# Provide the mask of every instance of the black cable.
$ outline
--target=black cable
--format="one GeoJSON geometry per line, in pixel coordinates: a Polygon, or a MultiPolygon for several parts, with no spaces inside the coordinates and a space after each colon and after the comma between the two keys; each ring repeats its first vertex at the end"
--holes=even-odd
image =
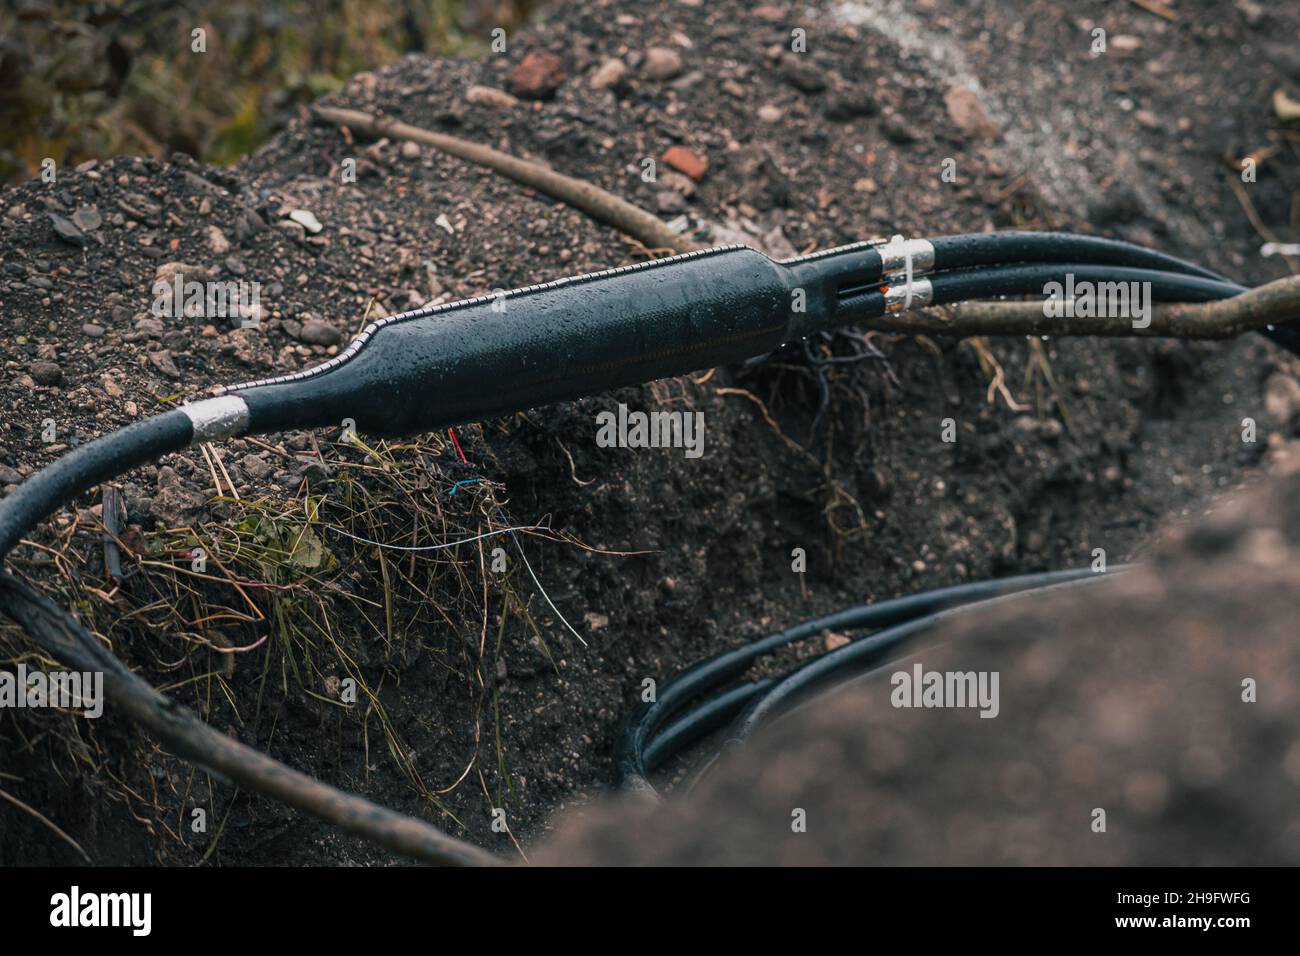
{"type": "MultiPolygon", "coordinates": [[[[941,305],[964,301],[1019,295],[1042,295],[1048,283],[1060,283],[1064,289],[1070,281],[1090,284],[1095,288],[1105,283],[1148,283],[1152,302],[1202,302],[1218,300],[1241,294],[1246,288],[1227,281],[1192,275],[1144,269],[1073,262],[1039,262],[986,267],[956,268],[916,277],[927,282],[932,290],[928,304],[941,305]]],[[[834,315],[833,326],[868,322],[887,313],[886,292],[892,283],[895,292],[904,285],[900,278],[876,287],[853,287],[847,296],[838,298],[831,307],[834,315]]],[[[1283,332],[1280,327],[1264,333],[1293,352],[1300,335],[1289,329],[1283,332]]]]}
{"type": "Polygon", "coordinates": [[[937,237],[930,239],[934,252],[934,269],[940,271],[1033,262],[1071,262],[1157,270],[1190,275],[1212,280],[1225,281],[1222,276],[1185,260],[1124,241],[1056,232],[994,232],[937,237]]]}
{"type": "MultiPolygon", "coordinates": [[[[956,615],[975,609],[986,611],[989,607],[1025,596],[1025,589],[941,610],[880,630],[870,636],[831,651],[801,666],[758,694],[754,695],[728,732],[723,746],[745,742],[758,727],[806,701],[817,692],[831,686],[837,686],[878,664],[887,663],[894,654],[918,636],[930,633],[956,615]]],[[[1049,585],[1031,589],[1034,594],[1066,587],[1074,587],[1093,582],[1105,575],[1084,569],[1072,579],[1063,579],[1049,585]]]]}
{"type": "MultiPolygon", "coordinates": [[[[625,722],[616,763],[622,786],[644,790],[648,775],[677,749],[658,740],[660,728],[683,709],[684,705],[724,683],[741,675],[759,658],[788,645],[828,631],[891,627],[943,610],[961,607],[979,601],[1096,575],[1089,569],[1074,569],[1063,571],[1045,572],[947,587],[850,608],[799,624],[692,665],[657,689],[655,702],[640,705],[625,722]]],[[[719,707],[707,701],[704,709],[691,711],[663,732],[684,745],[718,728],[719,707]]],[[[727,699],[734,704],[740,697],[731,697],[727,699]]]]}
{"type": "Polygon", "coordinates": [[[983,267],[938,273],[929,276],[934,292],[933,303],[937,305],[1009,295],[1041,294],[1049,282],[1065,283],[1068,275],[1076,281],[1097,285],[1104,283],[1149,283],[1152,301],[1202,302],[1231,297],[1245,290],[1241,287],[1225,281],[1153,270],[1074,263],[1038,263],[991,267],[983,267]]]}
{"type": "MultiPolygon", "coordinates": [[[[702,736],[706,723],[710,731],[720,727],[719,712],[738,713],[718,749],[697,768],[685,789],[690,790],[715,764],[722,752],[742,744],[761,726],[817,696],[840,688],[845,683],[880,671],[915,653],[915,639],[930,633],[956,615],[979,610],[1041,592],[1089,584],[1103,575],[1083,569],[1076,573],[1059,571],[1060,579],[1052,583],[1014,591],[961,604],[894,624],[806,663],[781,678],[733,687],[669,726],[664,735],[673,735],[661,743],[658,737],[646,750],[647,757],[653,753],[655,763],[645,762],[651,768],[671,756],[670,747],[685,746],[702,736]]],[[[635,789],[651,789],[649,783],[634,777],[626,784],[635,789]]]]}
{"type": "Polygon", "coordinates": [[[776,678],[765,678],[760,680],[737,685],[707,699],[696,708],[672,722],[652,738],[641,755],[641,763],[647,771],[652,772],[673,756],[709,734],[726,727],[746,708],[753,699],[775,683],[776,678]]]}
{"type": "Polygon", "coordinates": [[[807,287],[826,283],[833,287],[836,298],[845,299],[871,290],[881,283],[887,257],[891,270],[906,266],[905,250],[913,255],[917,275],[972,268],[1030,263],[1062,262],[1148,269],[1220,280],[1220,275],[1182,259],[1120,240],[1055,232],[1028,231],[966,234],[905,241],[902,246],[894,247],[895,240],[880,244],[861,243],[825,251],[785,262],[795,276],[792,286],[807,287]]]}
{"type": "Polygon", "coordinates": [[[15,491],[0,501],[0,561],[29,530],[59,507],[85,490],[130,469],[154,460],[166,453],[181,450],[192,442],[192,422],[182,410],[175,410],[132,424],[78,447],[22,482],[15,491]]]}

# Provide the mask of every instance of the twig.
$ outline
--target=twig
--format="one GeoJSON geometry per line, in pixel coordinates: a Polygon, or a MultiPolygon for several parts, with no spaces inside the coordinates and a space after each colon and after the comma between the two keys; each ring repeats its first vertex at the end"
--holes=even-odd
{"type": "Polygon", "coordinates": [[[1042,301],[971,302],[958,305],[951,320],[929,313],[898,313],[871,320],[875,330],[916,334],[940,334],[958,337],[997,335],[1026,335],[1124,337],[1174,337],[1196,339],[1226,339],[1300,317],[1300,276],[1290,276],[1253,289],[1238,296],[1206,303],[1159,303],[1152,307],[1149,327],[1135,328],[1131,317],[1050,317],[1045,315],[1042,301]]]}
{"type": "Polygon", "coordinates": [[[1031,173],[1023,173],[1015,178],[1012,182],[997,192],[989,201],[991,205],[999,205],[1008,198],[1009,198],[1031,181],[1031,173]]]}
{"type": "Polygon", "coordinates": [[[213,486],[218,497],[224,496],[223,488],[219,477],[208,450],[208,443],[202,443],[198,445],[200,453],[208,467],[213,481],[213,486]]]}
{"type": "Polygon", "coordinates": [[[572,480],[579,486],[588,486],[594,483],[598,479],[594,478],[585,481],[578,478],[576,474],[576,466],[572,455],[564,444],[557,437],[556,441],[568,461],[570,468],[572,480]]]}
{"type": "Polygon", "coordinates": [[[665,248],[680,252],[701,248],[684,236],[674,232],[663,222],[646,211],[593,184],[554,171],[538,164],[471,141],[402,123],[392,118],[355,110],[317,105],[313,109],[313,116],[321,121],[348,129],[353,134],[370,138],[389,136],[425,144],[473,164],[484,167],[582,211],[593,218],[612,226],[649,248],[665,248]]]}
{"type": "Polygon", "coordinates": [[[81,846],[69,835],[41,813],[16,797],[0,789],[0,797],[10,802],[22,810],[30,814],[78,851],[88,864],[92,859],[81,846]]]}
{"type": "MultiPolygon", "coordinates": [[[[1245,187],[1236,175],[1231,175],[1226,178],[1228,183],[1242,207],[1256,233],[1267,242],[1279,243],[1279,238],[1263,221],[1258,212],[1245,187]]],[[[1283,255],[1284,260],[1293,273],[1296,271],[1296,264],[1292,256],[1283,255]]]]}
{"type": "Polygon", "coordinates": [[[986,404],[994,405],[995,395],[1001,394],[1009,409],[1022,413],[1030,407],[1018,402],[1007,386],[1005,380],[1005,370],[992,351],[987,341],[981,337],[971,337],[966,343],[974,350],[980,365],[989,381],[986,394],[986,404]]]}
{"type": "Polygon", "coordinates": [[[567,629],[584,647],[589,646],[587,641],[571,625],[551,599],[534,572],[531,566],[515,532],[512,528],[509,532],[516,545],[516,547],[531,578],[546,602],[556,614],[567,629]]]}
{"type": "Polygon", "coordinates": [[[240,500],[239,493],[226,468],[222,460],[218,447],[213,443],[205,443],[210,451],[213,460],[220,471],[230,489],[231,493],[236,501],[240,500]]]}
{"type": "Polygon", "coordinates": [[[244,436],[242,440],[250,443],[280,456],[292,462],[296,461],[295,457],[291,454],[282,449],[261,441],[250,436],[244,436]]]}
{"type": "Polygon", "coordinates": [[[1131,0],[1134,4],[1142,8],[1171,22],[1177,22],[1177,14],[1172,8],[1159,0],[1131,0]]]}
{"type": "Polygon", "coordinates": [[[432,551],[452,548],[462,544],[475,542],[499,534],[508,533],[512,534],[516,531],[535,531],[539,530],[550,531],[550,527],[545,522],[532,525],[493,529],[478,535],[432,545],[410,546],[392,544],[355,535],[339,527],[332,525],[323,525],[327,530],[371,546],[402,551],[432,551]]]}
{"type": "Polygon", "coordinates": [[[810,455],[808,451],[786,435],[772,416],[764,402],[757,396],[747,390],[733,387],[720,387],[713,389],[716,395],[736,395],[746,398],[757,406],[767,425],[782,441],[789,449],[817,466],[816,460],[810,455]]]}
{"type": "Polygon", "coordinates": [[[106,573],[115,581],[121,581],[123,577],[120,552],[117,545],[118,537],[121,531],[120,493],[117,487],[110,483],[105,483],[102,492],[102,519],[105,529],[103,540],[103,551],[106,573]]]}

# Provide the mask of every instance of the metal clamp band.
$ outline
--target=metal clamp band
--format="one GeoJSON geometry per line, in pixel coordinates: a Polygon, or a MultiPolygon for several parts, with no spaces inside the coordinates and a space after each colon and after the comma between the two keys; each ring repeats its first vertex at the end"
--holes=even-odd
{"type": "Polygon", "coordinates": [[[933,303],[933,286],[928,278],[914,278],[910,285],[895,285],[887,287],[884,291],[885,309],[886,313],[897,313],[916,308],[923,308],[933,303]]]}
{"type": "Polygon", "coordinates": [[[877,248],[882,264],[882,274],[890,277],[905,271],[910,257],[913,276],[924,275],[931,271],[935,264],[935,251],[932,243],[926,239],[905,239],[901,236],[894,236],[887,242],[877,248]]]}
{"type": "Polygon", "coordinates": [[[241,434],[246,430],[249,422],[249,408],[244,399],[238,396],[229,395],[183,405],[181,409],[191,420],[193,433],[191,441],[195,443],[230,437],[241,434]]]}

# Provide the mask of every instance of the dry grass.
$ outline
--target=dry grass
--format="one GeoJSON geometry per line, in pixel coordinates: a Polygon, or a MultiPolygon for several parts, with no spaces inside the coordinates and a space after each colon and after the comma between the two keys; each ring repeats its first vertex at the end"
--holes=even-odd
{"type": "MultiPolygon", "coordinates": [[[[11,562],[161,689],[217,726],[254,731],[259,747],[270,747],[290,706],[312,708],[323,725],[338,728],[331,742],[340,768],[360,751],[364,776],[388,759],[442,825],[458,821],[442,798],[473,780],[488,807],[508,806],[512,793],[495,667],[512,621],[552,661],[551,648],[531,609],[542,596],[520,554],[529,534],[582,545],[509,514],[495,485],[462,462],[446,434],[399,442],[344,440],[320,443],[317,460],[332,474],[314,485],[306,479],[288,496],[234,486],[218,457],[196,453],[196,463],[223,492],[209,503],[213,519],[190,526],[125,531],[117,540],[125,574],[120,582],[106,578],[102,556],[103,525],[87,510],[62,526],[44,526],[38,547],[20,549],[11,562]],[[385,690],[399,685],[407,668],[420,657],[431,663],[442,689],[465,694],[460,706],[439,706],[431,720],[446,712],[472,715],[472,725],[439,728],[448,737],[473,741],[463,769],[448,779],[428,780],[417,764],[401,723],[384,707],[385,690]]],[[[159,755],[138,738],[130,755],[89,722],[58,711],[25,711],[5,718],[4,735],[47,762],[54,778],[72,787],[91,780],[107,799],[121,801],[157,841],[159,859],[204,860],[216,850],[229,810],[217,810],[215,781],[179,761],[165,773],[149,772],[159,755]],[[197,803],[211,807],[213,836],[191,834],[187,813],[197,803]]],[[[7,618],[0,622],[0,665],[52,666],[7,618]]],[[[0,773],[1,778],[22,789],[22,777],[0,773]]]]}

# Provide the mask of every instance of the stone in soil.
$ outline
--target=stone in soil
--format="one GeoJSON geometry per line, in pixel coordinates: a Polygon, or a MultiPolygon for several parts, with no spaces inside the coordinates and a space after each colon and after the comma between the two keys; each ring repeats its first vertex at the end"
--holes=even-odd
{"type": "Polygon", "coordinates": [[[811,94],[820,92],[826,88],[828,84],[825,73],[813,64],[808,53],[800,54],[788,52],[781,57],[780,74],[789,84],[802,92],[811,94]]]}
{"type": "Polygon", "coordinates": [[[323,227],[315,215],[310,211],[303,209],[294,209],[289,214],[289,219],[301,225],[308,233],[315,234],[321,232],[323,227]]]}
{"type": "Polygon", "coordinates": [[[524,58],[508,75],[507,84],[509,91],[519,98],[533,100],[552,99],[566,77],[560,57],[553,54],[533,51],[527,54],[524,58]]]}
{"type": "Polygon", "coordinates": [[[466,101],[473,105],[496,109],[510,109],[519,105],[519,99],[507,92],[496,88],[479,85],[472,85],[467,90],[465,96],[466,101]]]}
{"type": "Polygon", "coordinates": [[[88,241],[86,235],[77,225],[70,220],[56,213],[50,212],[48,215],[57,236],[67,243],[81,247],[87,246],[88,241]]]}
{"type": "Polygon", "coordinates": [[[623,85],[627,72],[627,66],[622,60],[616,57],[610,57],[603,61],[599,67],[591,74],[590,83],[595,89],[614,89],[623,85]]]}
{"type": "Polygon", "coordinates": [[[979,140],[991,140],[997,137],[999,131],[997,125],[989,115],[978,95],[968,87],[956,84],[949,86],[944,95],[944,101],[950,117],[956,126],[969,137],[979,140]]]}
{"type": "Polygon", "coordinates": [[[171,379],[180,379],[180,373],[169,350],[163,350],[156,352],[148,353],[148,360],[159,372],[171,379]]]}
{"type": "Polygon", "coordinates": [[[30,367],[30,372],[33,378],[38,384],[48,386],[57,386],[63,381],[63,370],[57,363],[46,361],[34,362],[30,367]]]}
{"type": "Polygon", "coordinates": [[[229,241],[220,228],[214,225],[210,225],[206,231],[206,241],[209,248],[215,255],[224,255],[229,252],[231,245],[229,241]]]}
{"type": "Polygon", "coordinates": [[[697,182],[703,178],[708,168],[708,160],[681,146],[674,146],[666,150],[662,157],[665,164],[688,176],[697,182]]]}
{"type": "Polygon", "coordinates": [[[682,72],[684,65],[681,55],[676,51],[667,47],[651,47],[645,51],[645,57],[641,67],[642,74],[648,79],[655,82],[662,82],[673,79],[682,72]]]}
{"type": "Polygon", "coordinates": [[[326,346],[337,345],[341,340],[341,335],[337,329],[325,322],[315,319],[304,321],[298,335],[299,340],[308,344],[326,346]]]}

